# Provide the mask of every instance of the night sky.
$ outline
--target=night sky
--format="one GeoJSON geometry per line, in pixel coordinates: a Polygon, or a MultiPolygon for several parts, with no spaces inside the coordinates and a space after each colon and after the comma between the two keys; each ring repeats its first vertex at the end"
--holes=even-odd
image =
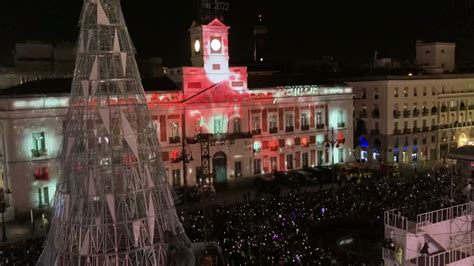
{"type": "MultiPolygon", "coordinates": [[[[358,62],[371,57],[376,49],[382,57],[412,58],[414,53],[414,44],[416,39],[447,41],[457,41],[458,61],[467,61],[474,56],[474,4],[469,0],[419,1],[380,1],[373,3],[366,1],[311,1],[229,0],[231,9],[226,15],[226,22],[231,28],[230,32],[231,60],[234,65],[248,63],[252,57],[252,27],[258,13],[263,13],[270,31],[268,50],[276,60],[302,59],[315,59],[324,55],[331,55],[342,60],[349,58],[358,62]]],[[[189,52],[187,30],[197,15],[196,0],[152,0],[123,0],[122,4],[131,35],[136,45],[140,57],[155,56],[163,57],[165,64],[169,66],[188,64],[189,52]]],[[[29,40],[40,40],[46,42],[75,41],[77,33],[77,24],[83,0],[16,0],[4,2],[0,10],[0,54],[10,54],[14,43],[29,40]]]]}

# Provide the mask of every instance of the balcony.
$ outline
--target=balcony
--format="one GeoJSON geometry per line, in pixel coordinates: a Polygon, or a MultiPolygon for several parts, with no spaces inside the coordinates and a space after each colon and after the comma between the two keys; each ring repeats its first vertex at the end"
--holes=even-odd
{"type": "Polygon", "coordinates": [[[411,133],[411,129],[405,128],[403,131],[404,134],[410,134],[411,133]]]}
{"type": "Polygon", "coordinates": [[[474,110],[474,105],[469,105],[469,110],[474,110]]]}
{"type": "Polygon", "coordinates": [[[428,127],[422,127],[422,131],[425,132],[431,131],[430,130],[430,128],[428,127]]]}
{"type": "Polygon", "coordinates": [[[423,116],[428,116],[429,114],[429,110],[425,108],[423,108],[422,113],[423,116]]]}
{"type": "Polygon", "coordinates": [[[345,126],[345,122],[338,122],[337,125],[338,128],[344,128],[345,126]]]}
{"type": "Polygon", "coordinates": [[[176,144],[181,142],[180,136],[176,136],[172,137],[169,137],[169,144],[176,144]]]}
{"type": "Polygon", "coordinates": [[[457,106],[454,106],[450,108],[450,111],[457,111],[458,110],[457,106]]]}
{"type": "Polygon", "coordinates": [[[411,112],[407,110],[404,110],[403,113],[403,117],[406,118],[410,116],[411,112]]]}
{"type": "Polygon", "coordinates": [[[309,130],[309,124],[304,124],[306,125],[301,125],[301,131],[305,131],[309,130]]]}
{"type": "Polygon", "coordinates": [[[413,129],[413,133],[417,133],[421,132],[420,128],[416,127],[414,128],[413,129]]]}
{"type": "Polygon", "coordinates": [[[255,129],[251,131],[251,134],[254,135],[260,135],[261,133],[261,129],[259,128],[257,129],[255,129]]]}
{"type": "Polygon", "coordinates": [[[420,115],[420,111],[418,109],[414,109],[413,112],[413,117],[418,117],[420,115]]]}
{"type": "Polygon", "coordinates": [[[394,110],[393,113],[393,117],[396,118],[400,118],[401,116],[401,112],[396,110],[394,110]]]}
{"type": "Polygon", "coordinates": [[[431,125],[431,131],[435,131],[439,128],[438,127],[437,125],[433,125],[432,127],[431,125]]]}
{"type": "Polygon", "coordinates": [[[288,126],[285,128],[285,132],[293,132],[294,130],[294,126],[288,126]]]}
{"type": "Polygon", "coordinates": [[[253,152],[254,153],[260,153],[261,152],[261,148],[257,148],[255,149],[254,147],[253,152]]]}
{"type": "Polygon", "coordinates": [[[227,133],[225,137],[229,140],[242,139],[251,138],[252,136],[253,135],[249,132],[235,132],[233,133],[227,133]]]}
{"type": "Polygon", "coordinates": [[[401,130],[399,129],[394,129],[393,134],[396,135],[400,135],[401,134],[401,130]]]}
{"type": "Polygon", "coordinates": [[[380,116],[380,111],[377,109],[376,109],[372,111],[372,117],[375,118],[379,118],[380,116]]]}
{"type": "Polygon", "coordinates": [[[378,134],[376,135],[380,134],[380,133],[379,129],[373,129],[372,131],[371,129],[371,134],[378,134]]]}
{"type": "Polygon", "coordinates": [[[432,115],[437,114],[437,109],[438,108],[434,107],[432,108],[431,109],[431,113],[432,115]]]}
{"type": "Polygon", "coordinates": [[[466,106],[467,105],[461,104],[460,106],[460,110],[466,110],[467,109],[466,106]]]}
{"type": "Polygon", "coordinates": [[[42,149],[36,150],[38,149],[33,149],[31,150],[32,154],[32,157],[36,158],[46,156],[47,154],[47,149],[42,149]]]}
{"type": "Polygon", "coordinates": [[[446,106],[442,106],[441,108],[441,112],[447,112],[448,110],[448,108],[446,106]]]}
{"type": "Polygon", "coordinates": [[[275,134],[278,133],[278,128],[277,127],[273,127],[269,129],[269,133],[271,134],[275,134]]]}
{"type": "Polygon", "coordinates": [[[367,118],[368,115],[366,110],[362,110],[364,111],[360,111],[359,116],[361,118],[367,118]]]}
{"type": "Polygon", "coordinates": [[[325,125],[326,124],[317,124],[316,127],[318,129],[324,129],[325,125]]]}

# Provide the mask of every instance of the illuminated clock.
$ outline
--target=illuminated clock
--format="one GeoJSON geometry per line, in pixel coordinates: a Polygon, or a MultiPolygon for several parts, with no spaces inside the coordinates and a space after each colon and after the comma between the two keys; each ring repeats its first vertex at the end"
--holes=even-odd
{"type": "Polygon", "coordinates": [[[196,39],[194,43],[194,49],[195,53],[199,53],[201,48],[201,44],[199,39],[196,39]]]}
{"type": "Polygon", "coordinates": [[[210,44],[212,52],[220,52],[220,51],[222,47],[222,45],[220,40],[216,38],[212,39],[210,44]]]}

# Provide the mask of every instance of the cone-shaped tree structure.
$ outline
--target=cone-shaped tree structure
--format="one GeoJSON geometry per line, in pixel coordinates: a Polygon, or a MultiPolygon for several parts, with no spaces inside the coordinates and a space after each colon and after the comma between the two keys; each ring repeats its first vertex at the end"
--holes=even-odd
{"type": "Polygon", "coordinates": [[[67,125],[65,130],[62,155],[62,164],[55,196],[51,225],[46,244],[38,264],[47,265],[164,265],[166,256],[164,240],[165,232],[169,231],[172,235],[183,234],[183,229],[177,217],[170,188],[166,181],[156,130],[150,118],[148,107],[134,55],[135,51],[124,20],[119,0],[85,0],[81,17],[75,70],[71,94],[67,125]]]}

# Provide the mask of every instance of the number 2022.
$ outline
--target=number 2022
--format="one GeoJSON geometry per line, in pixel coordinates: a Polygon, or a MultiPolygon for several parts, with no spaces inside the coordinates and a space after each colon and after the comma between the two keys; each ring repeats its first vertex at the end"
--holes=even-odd
{"type": "Polygon", "coordinates": [[[224,2],[220,2],[216,1],[214,3],[214,8],[215,10],[219,10],[228,11],[229,9],[229,3],[224,2]]]}

